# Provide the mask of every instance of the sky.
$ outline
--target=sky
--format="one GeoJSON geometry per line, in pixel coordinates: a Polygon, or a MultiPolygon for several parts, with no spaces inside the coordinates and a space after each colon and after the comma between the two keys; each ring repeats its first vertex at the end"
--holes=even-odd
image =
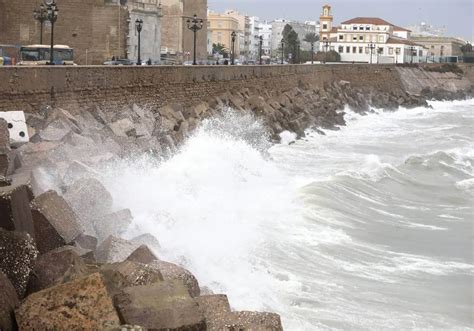
{"type": "Polygon", "coordinates": [[[474,41],[474,0],[330,0],[326,1],[316,0],[208,0],[208,6],[210,10],[221,12],[227,9],[236,9],[249,16],[257,16],[263,19],[271,20],[278,18],[285,18],[291,20],[319,20],[323,5],[327,3],[332,6],[334,20],[336,24],[354,17],[362,16],[369,17],[380,17],[396,25],[405,26],[426,22],[428,24],[438,26],[447,26],[447,36],[460,37],[466,40],[474,41]]]}

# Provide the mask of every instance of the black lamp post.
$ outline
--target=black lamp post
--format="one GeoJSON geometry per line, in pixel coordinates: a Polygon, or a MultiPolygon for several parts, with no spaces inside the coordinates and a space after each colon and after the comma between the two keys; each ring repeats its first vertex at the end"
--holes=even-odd
{"type": "Polygon", "coordinates": [[[263,36],[260,36],[259,39],[259,61],[260,65],[264,64],[262,62],[262,54],[263,40],[263,36]]]}
{"type": "Polygon", "coordinates": [[[192,31],[193,31],[194,37],[194,42],[193,61],[193,65],[197,65],[196,58],[196,44],[197,40],[196,33],[203,28],[203,21],[202,19],[198,19],[196,14],[194,14],[193,18],[187,20],[187,28],[192,31]]]}
{"type": "Polygon", "coordinates": [[[312,41],[311,44],[311,64],[314,64],[314,41],[312,41]]]}
{"type": "Polygon", "coordinates": [[[370,64],[372,64],[373,49],[374,50],[376,46],[374,43],[370,43],[369,42],[368,47],[370,50],[370,64]]]}
{"type": "Polygon", "coordinates": [[[328,62],[327,61],[327,55],[328,49],[330,45],[329,39],[328,41],[327,39],[323,41],[324,46],[325,50],[324,63],[328,62]]]}
{"type": "Polygon", "coordinates": [[[141,19],[136,19],[135,24],[136,29],[138,33],[138,54],[137,65],[141,65],[141,32],[143,28],[143,20],[141,19]]]}
{"type": "Polygon", "coordinates": [[[235,65],[235,42],[237,34],[234,30],[231,34],[232,48],[232,52],[231,65],[235,65]]]}
{"type": "Polygon", "coordinates": [[[47,19],[51,24],[51,37],[50,54],[50,58],[49,65],[54,65],[54,25],[57,20],[59,10],[55,1],[55,0],[50,1],[52,2],[45,2],[46,8],[46,13],[47,19]]]}
{"type": "Polygon", "coordinates": [[[301,47],[299,39],[297,42],[297,60],[296,58],[297,62],[296,60],[297,63],[301,63],[300,53],[301,47]]]}
{"type": "Polygon", "coordinates": [[[410,57],[411,55],[410,62],[412,65],[413,63],[413,58],[415,50],[415,47],[414,46],[410,46],[409,48],[410,52],[410,57]]]}
{"type": "Polygon", "coordinates": [[[40,44],[43,44],[43,30],[44,22],[49,19],[48,18],[47,15],[47,11],[44,5],[45,4],[41,4],[39,9],[35,9],[33,12],[34,19],[38,21],[40,24],[40,44]]]}
{"type": "Polygon", "coordinates": [[[281,63],[283,66],[284,62],[284,45],[285,43],[283,38],[281,41],[282,54],[281,59],[281,63]]]}

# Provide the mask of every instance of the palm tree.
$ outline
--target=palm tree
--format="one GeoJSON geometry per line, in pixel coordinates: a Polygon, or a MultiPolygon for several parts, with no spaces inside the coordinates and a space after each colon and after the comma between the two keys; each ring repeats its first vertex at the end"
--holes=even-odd
{"type": "Polygon", "coordinates": [[[318,41],[319,41],[319,35],[313,32],[309,33],[307,33],[304,38],[303,41],[307,42],[311,44],[311,62],[313,65],[314,61],[314,43],[318,41]]]}

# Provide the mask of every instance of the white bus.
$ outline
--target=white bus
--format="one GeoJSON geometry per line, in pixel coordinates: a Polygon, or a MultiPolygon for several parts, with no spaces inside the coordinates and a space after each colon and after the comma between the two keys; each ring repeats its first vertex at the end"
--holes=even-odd
{"type": "MultiPolygon", "coordinates": [[[[46,45],[29,45],[20,47],[20,60],[17,65],[45,65],[49,63],[50,59],[50,46],[46,45]]],[[[53,52],[53,63],[56,65],[74,65],[74,53],[73,49],[68,46],[64,45],[54,45],[53,52]]]]}

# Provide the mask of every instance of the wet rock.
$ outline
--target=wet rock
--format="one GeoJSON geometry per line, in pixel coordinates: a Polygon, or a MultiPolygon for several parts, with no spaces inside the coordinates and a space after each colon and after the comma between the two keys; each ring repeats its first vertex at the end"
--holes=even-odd
{"type": "Polygon", "coordinates": [[[109,127],[115,135],[121,137],[125,137],[136,136],[136,129],[133,122],[129,119],[128,118],[124,118],[110,124],[109,123],[109,127]]]}
{"type": "Polygon", "coordinates": [[[99,241],[103,241],[109,236],[114,236],[118,237],[125,232],[133,220],[133,218],[130,209],[125,209],[113,213],[105,215],[94,221],[94,227],[98,237],[99,241]]]}
{"type": "Polygon", "coordinates": [[[127,257],[127,261],[140,262],[138,263],[149,264],[153,262],[153,261],[157,261],[158,259],[149,248],[145,245],[141,245],[127,257]]]}
{"type": "Polygon", "coordinates": [[[101,182],[93,178],[82,178],[75,182],[67,188],[64,198],[66,199],[82,222],[86,234],[95,235],[95,231],[93,225],[93,221],[98,218],[109,213],[111,209],[113,201],[111,195],[102,184],[101,182]]]}
{"type": "Polygon", "coordinates": [[[66,246],[64,247],[58,248],[41,255],[36,261],[30,278],[28,284],[28,293],[30,294],[57,285],[85,276],[89,272],[84,262],[76,252],[75,248],[70,246],[66,246]]]}
{"type": "Polygon", "coordinates": [[[64,121],[60,119],[59,119],[52,122],[44,129],[45,130],[40,131],[38,135],[42,142],[43,141],[58,142],[60,141],[67,135],[71,132],[71,129],[69,125],[64,121]]]}
{"type": "Polygon", "coordinates": [[[109,236],[108,238],[101,243],[98,247],[96,251],[96,257],[98,262],[105,263],[110,263],[121,262],[125,260],[136,248],[136,244],[124,239],[118,238],[113,236],[109,236]]]}
{"type": "Polygon", "coordinates": [[[16,317],[20,330],[102,330],[115,327],[121,324],[106,287],[104,279],[102,275],[97,272],[92,275],[34,293],[26,298],[19,308],[16,311],[16,317]]]}
{"type": "Polygon", "coordinates": [[[135,286],[146,285],[158,282],[163,281],[163,277],[160,272],[160,271],[145,264],[128,260],[122,262],[110,264],[105,264],[100,270],[111,270],[119,272],[121,274],[130,282],[131,286],[135,286]]]}
{"type": "Polygon", "coordinates": [[[208,331],[217,331],[226,330],[226,327],[229,323],[233,316],[231,316],[231,309],[226,295],[205,295],[198,297],[195,299],[198,304],[200,312],[202,313],[205,318],[208,331]]]}
{"type": "Polygon", "coordinates": [[[159,261],[154,261],[149,265],[159,270],[163,276],[165,280],[176,280],[182,283],[187,289],[191,297],[196,297],[200,295],[200,289],[199,284],[196,278],[192,273],[185,269],[179,266],[172,263],[167,262],[158,260],[159,261]]]}
{"type": "Polygon", "coordinates": [[[82,178],[90,178],[94,176],[97,176],[99,174],[95,170],[84,163],[80,161],[76,160],[75,159],[68,167],[63,177],[63,182],[67,185],[69,185],[82,178]]]}
{"type": "Polygon", "coordinates": [[[31,235],[23,232],[13,232],[4,230],[0,228],[0,270],[8,277],[20,299],[24,297],[30,273],[38,254],[35,243],[31,235]]]}
{"type": "Polygon", "coordinates": [[[138,324],[150,329],[165,330],[206,330],[204,318],[196,302],[192,299],[184,286],[179,281],[164,281],[149,285],[130,287],[123,290],[123,293],[117,295],[114,301],[116,308],[126,324],[138,324]]]}
{"type": "Polygon", "coordinates": [[[231,317],[228,324],[232,326],[228,330],[249,330],[282,331],[283,329],[280,316],[278,314],[262,312],[251,312],[244,311],[240,312],[235,312],[231,313],[231,317]]]}
{"type": "Polygon", "coordinates": [[[160,247],[161,247],[159,242],[157,238],[151,234],[149,233],[145,233],[143,234],[135,237],[130,240],[132,243],[136,244],[137,247],[141,245],[145,245],[149,247],[153,252],[157,252],[160,247]]]}
{"type": "Polygon", "coordinates": [[[199,104],[195,106],[194,105],[193,111],[194,109],[194,114],[191,114],[196,116],[191,116],[191,115],[188,117],[197,117],[202,116],[200,115],[204,113],[210,108],[208,103],[207,102],[203,102],[199,104]]]}
{"type": "Polygon", "coordinates": [[[6,176],[9,171],[11,160],[10,151],[10,138],[7,121],[0,117],[0,176],[6,176]]]}
{"type": "Polygon", "coordinates": [[[23,231],[34,235],[33,220],[29,205],[31,197],[28,187],[19,180],[13,180],[10,186],[4,186],[0,187],[0,227],[10,231],[23,231]]]}
{"type": "Polygon", "coordinates": [[[98,241],[99,240],[95,237],[90,235],[85,234],[81,234],[74,240],[74,244],[77,245],[83,249],[93,251],[95,251],[97,247],[98,241]]]}
{"type": "Polygon", "coordinates": [[[12,284],[5,274],[0,271],[0,330],[7,331],[17,330],[16,322],[14,318],[14,310],[19,304],[19,300],[14,288],[12,284]]]}
{"type": "Polygon", "coordinates": [[[38,250],[43,254],[49,251],[72,243],[83,231],[75,214],[65,200],[54,191],[47,191],[34,199],[31,204],[31,209],[34,221],[35,235],[37,242],[38,250]]]}
{"type": "Polygon", "coordinates": [[[183,107],[184,106],[180,105],[175,104],[173,105],[168,105],[158,109],[158,111],[162,117],[166,118],[171,120],[171,119],[175,120],[178,124],[185,120],[185,119],[182,113],[183,107]]]}

